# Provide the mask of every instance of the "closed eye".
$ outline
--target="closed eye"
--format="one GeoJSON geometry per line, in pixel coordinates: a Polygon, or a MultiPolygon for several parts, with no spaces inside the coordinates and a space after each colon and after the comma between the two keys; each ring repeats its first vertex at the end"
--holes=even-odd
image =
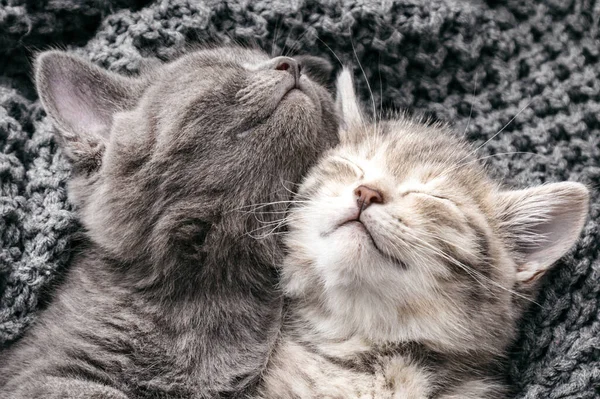
{"type": "Polygon", "coordinates": [[[448,201],[453,203],[453,201],[445,197],[435,194],[428,193],[424,192],[416,191],[409,191],[405,193],[404,194],[404,195],[413,194],[419,194],[434,198],[441,200],[448,201]]]}
{"type": "Polygon", "coordinates": [[[336,156],[331,160],[336,161],[351,166],[359,178],[363,178],[365,174],[363,169],[354,162],[347,158],[342,156],[336,156]]]}

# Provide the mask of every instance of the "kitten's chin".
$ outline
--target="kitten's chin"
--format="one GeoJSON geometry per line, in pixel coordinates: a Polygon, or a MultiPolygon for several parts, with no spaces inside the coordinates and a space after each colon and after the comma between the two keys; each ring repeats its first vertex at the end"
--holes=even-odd
{"type": "Polygon", "coordinates": [[[310,94],[305,91],[305,88],[293,88],[285,94],[280,101],[278,108],[281,108],[287,111],[298,109],[304,112],[312,112],[316,111],[316,105],[315,100],[310,94]]]}
{"type": "Polygon", "coordinates": [[[357,220],[348,220],[334,227],[335,228],[323,236],[329,236],[333,239],[340,242],[344,242],[351,246],[355,245],[359,248],[363,248],[372,244],[372,239],[369,232],[364,224],[357,220]]]}
{"type": "Polygon", "coordinates": [[[343,237],[335,237],[346,243],[346,250],[350,250],[355,245],[357,255],[362,256],[369,256],[375,259],[382,259],[392,263],[405,270],[406,265],[399,260],[383,251],[377,242],[375,237],[371,233],[368,226],[361,221],[357,220],[348,220],[337,226],[330,234],[337,233],[343,237]]]}
{"type": "Polygon", "coordinates": [[[370,234],[366,227],[361,221],[354,219],[344,222],[337,227],[337,229],[344,229],[344,228],[356,230],[357,232],[361,232],[368,236],[370,236],[370,234]]]}
{"type": "Polygon", "coordinates": [[[321,107],[321,99],[311,81],[303,77],[300,81],[298,85],[291,88],[287,92],[281,99],[278,108],[293,112],[295,111],[304,114],[301,116],[309,116],[309,114],[320,115],[322,110],[321,107]]]}
{"type": "Polygon", "coordinates": [[[306,97],[306,95],[301,89],[297,88],[292,88],[291,90],[286,93],[283,97],[281,101],[288,101],[286,100],[294,101],[294,100],[302,97],[306,97]]]}
{"type": "Polygon", "coordinates": [[[324,249],[328,252],[337,252],[341,262],[345,264],[351,265],[358,262],[373,260],[377,259],[380,255],[366,227],[360,222],[356,220],[346,222],[337,227],[326,236],[324,242],[324,249]]]}

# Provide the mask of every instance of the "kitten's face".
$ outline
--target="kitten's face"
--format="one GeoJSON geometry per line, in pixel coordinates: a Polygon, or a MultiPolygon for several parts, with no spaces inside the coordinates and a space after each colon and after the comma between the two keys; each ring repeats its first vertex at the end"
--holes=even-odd
{"type": "MultiPolygon", "coordinates": [[[[587,209],[587,190],[581,185],[570,183],[548,186],[529,192],[502,192],[485,174],[481,166],[474,162],[472,149],[441,126],[429,126],[401,118],[367,126],[359,116],[345,115],[343,103],[340,107],[345,122],[340,145],[326,154],[305,180],[298,193],[299,202],[290,216],[290,232],[287,239],[290,254],[284,268],[284,284],[289,295],[315,299],[326,315],[333,315],[334,323],[323,322],[323,328],[347,335],[356,333],[377,340],[419,340],[456,348],[474,347],[496,350],[511,339],[513,323],[520,311],[519,298],[528,294],[535,279],[571,246],[579,234],[587,209]],[[545,244],[541,235],[549,237],[545,244]]],[[[354,94],[341,93],[347,101],[354,94]]]]}
{"type": "Polygon", "coordinates": [[[44,53],[37,61],[37,84],[44,106],[60,130],[64,148],[74,163],[75,174],[70,186],[71,199],[79,206],[83,222],[93,240],[115,257],[131,260],[146,254],[156,260],[173,253],[194,256],[218,245],[226,256],[229,246],[244,248],[246,241],[258,259],[276,252],[271,239],[256,243],[244,234],[256,228],[256,221],[248,211],[252,205],[287,200],[290,194],[283,186],[284,182],[297,182],[321,152],[336,143],[336,123],[331,95],[302,71],[298,61],[285,57],[271,58],[259,51],[237,48],[217,48],[188,54],[173,62],[146,71],[136,78],[128,78],[109,73],[79,59],[57,52],[44,53]]]}
{"type": "MultiPolygon", "coordinates": [[[[258,181],[249,177],[254,171],[264,174],[285,166],[289,157],[296,158],[296,153],[316,153],[315,146],[333,140],[330,129],[332,125],[331,101],[328,93],[299,70],[296,60],[284,57],[270,58],[262,52],[243,49],[215,49],[191,54],[156,71],[141,103],[147,124],[155,133],[157,151],[171,163],[174,157],[186,157],[189,173],[193,163],[197,173],[217,167],[229,176],[219,176],[215,190],[228,190],[232,187],[255,185],[258,181]]],[[[189,179],[196,178],[191,172],[189,179]]]]}
{"type": "MultiPolygon", "coordinates": [[[[444,281],[454,281],[461,267],[445,257],[456,259],[472,268],[479,260],[495,255],[498,250],[489,243],[492,234],[485,211],[489,209],[487,193],[495,189],[478,170],[466,161],[468,154],[465,147],[436,127],[423,127],[409,122],[397,121],[378,124],[380,133],[366,141],[340,146],[327,154],[305,181],[299,192],[300,198],[309,200],[295,209],[292,218],[293,239],[308,240],[313,243],[310,256],[315,259],[317,265],[328,265],[322,269],[324,274],[333,273],[337,282],[345,281],[379,291],[383,285],[394,284],[394,292],[407,291],[398,299],[410,301],[420,292],[442,288],[444,281]]],[[[515,271],[511,265],[503,265],[507,269],[498,275],[514,277],[515,271]]],[[[492,270],[478,270],[488,276],[492,270]]]]}

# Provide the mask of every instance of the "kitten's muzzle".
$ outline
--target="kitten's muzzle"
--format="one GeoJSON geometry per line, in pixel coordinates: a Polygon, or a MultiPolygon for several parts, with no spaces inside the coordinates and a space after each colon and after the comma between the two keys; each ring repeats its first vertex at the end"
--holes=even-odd
{"type": "Polygon", "coordinates": [[[325,233],[325,236],[345,225],[350,224],[358,224],[370,235],[368,229],[364,224],[361,218],[363,211],[373,204],[384,204],[384,199],[383,194],[379,191],[365,185],[360,185],[354,190],[354,194],[356,197],[357,205],[357,209],[345,218],[330,231],[325,233]]]}

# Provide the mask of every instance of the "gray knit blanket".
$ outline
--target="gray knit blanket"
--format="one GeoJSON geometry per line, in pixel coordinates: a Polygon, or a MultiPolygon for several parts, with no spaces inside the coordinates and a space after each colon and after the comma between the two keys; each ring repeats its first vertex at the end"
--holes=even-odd
{"type": "Polygon", "coordinates": [[[404,109],[450,122],[478,146],[484,144],[478,152],[493,173],[514,187],[566,180],[580,181],[593,189],[590,216],[579,244],[546,277],[540,298],[521,324],[520,337],[510,352],[509,377],[519,398],[589,398],[600,397],[600,262],[598,258],[600,210],[597,191],[600,180],[600,0],[323,0],[230,0],[103,1],[99,0],[0,0],[0,347],[17,341],[51,297],[52,290],[68,267],[69,252],[79,227],[64,188],[71,168],[56,145],[52,130],[36,97],[31,80],[31,60],[36,51],[54,47],[67,48],[106,68],[123,73],[136,73],[144,57],[167,59],[196,44],[233,42],[259,46],[276,55],[307,53],[326,57],[339,67],[340,62],[354,66],[364,102],[379,109],[404,109]]]}

